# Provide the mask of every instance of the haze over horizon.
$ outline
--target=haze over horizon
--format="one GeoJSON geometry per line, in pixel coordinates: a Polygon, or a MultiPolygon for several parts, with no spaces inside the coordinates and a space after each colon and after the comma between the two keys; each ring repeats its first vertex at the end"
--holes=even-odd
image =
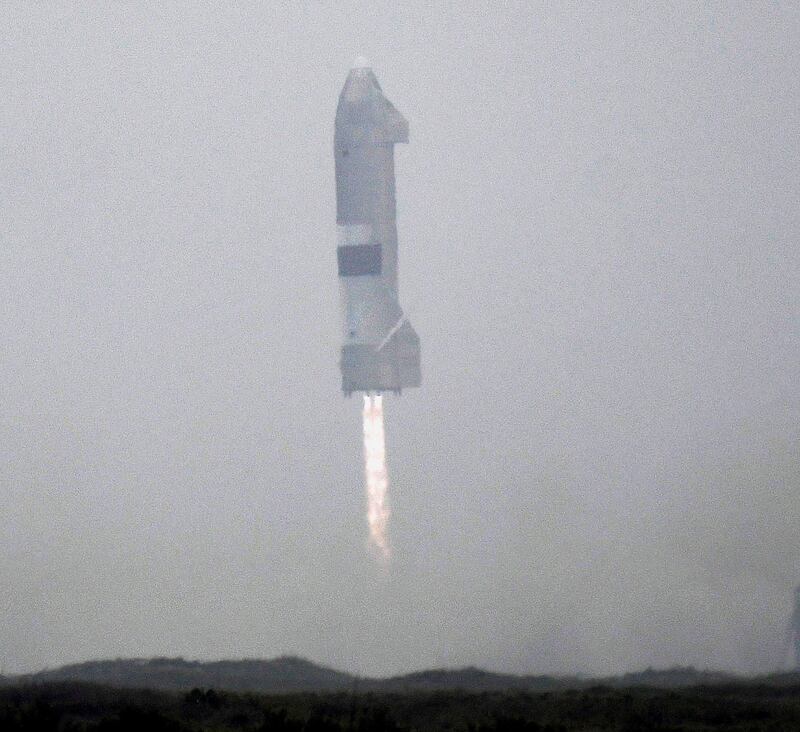
{"type": "Polygon", "coordinates": [[[0,41],[3,83],[0,161],[0,524],[0,667],[10,674],[95,658],[170,656],[207,659],[297,655],[347,671],[380,677],[430,667],[472,665],[505,672],[604,675],[675,664],[759,674],[778,667],[800,566],[800,378],[800,5],[710,1],[693,3],[461,3],[458,10],[424,2],[242,3],[217,9],[192,3],[7,3],[0,41]],[[366,549],[359,399],[342,399],[337,364],[340,335],[332,138],[336,100],[354,57],[369,57],[384,92],[410,122],[410,143],[396,148],[400,277],[404,308],[422,339],[423,385],[385,403],[393,560],[387,574],[366,549]]]}

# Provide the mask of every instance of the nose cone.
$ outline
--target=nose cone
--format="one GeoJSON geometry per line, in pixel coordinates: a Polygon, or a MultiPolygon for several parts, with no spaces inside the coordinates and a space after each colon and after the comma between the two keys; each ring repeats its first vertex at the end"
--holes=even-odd
{"type": "Polygon", "coordinates": [[[336,145],[348,149],[368,137],[378,144],[408,141],[408,124],[403,117],[385,97],[374,73],[367,60],[360,56],[356,60],[348,75],[340,95],[336,116],[336,145]]]}
{"type": "Polygon", "coordinates": [[[355,104],[362,103],[370,98],[374,99],[382,96],[381,87],[367,60],[360,56],[355,62],[348,75],[341,93],[341,99],[348,104],[355,104]]]}

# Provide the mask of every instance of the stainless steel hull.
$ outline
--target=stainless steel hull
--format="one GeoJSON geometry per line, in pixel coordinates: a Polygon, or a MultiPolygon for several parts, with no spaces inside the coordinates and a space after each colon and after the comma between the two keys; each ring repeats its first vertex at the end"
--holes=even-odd
{"type": "Polygon", "coordinates": [[[343,391],[347,396],[356,391],[372,392],[395,391],[420,385],[421,377],[419,338],[398,303],[398,251],[395,196],[394,144],[408,141],[408,123],[384,96],[373,71],[366,64],[358,63],[350,72],[340,95],[336,115],[334,145],[337,203],[337,257],[343,312],[343,341],[340,364],[343,391]]]}

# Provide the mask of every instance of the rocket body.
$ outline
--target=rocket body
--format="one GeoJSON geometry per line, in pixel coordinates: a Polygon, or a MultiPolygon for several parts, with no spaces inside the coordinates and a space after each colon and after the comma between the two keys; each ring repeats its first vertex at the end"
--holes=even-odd
{"type": "Polygon", "coordinates": [[[371,67],[358,61],[349,74],[340,95],[336,114],[334,144],[337,209],[337,257],[343,313],[343,341],[340,363],[343,393],[348,396],[356,391],[372,392],[393,391],[399,393],[403,388],[419,386],[421,379],[419,338],[403,313],[398,300],[398,245],[396,224],[394,144],[408,141],[408,123],[385,97],[371,67]]]}

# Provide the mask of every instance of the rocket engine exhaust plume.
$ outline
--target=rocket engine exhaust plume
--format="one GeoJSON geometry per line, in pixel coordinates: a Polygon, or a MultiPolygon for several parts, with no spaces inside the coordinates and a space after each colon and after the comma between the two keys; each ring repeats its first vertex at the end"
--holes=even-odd
{"type": "Polygon", "coordinates": [[[364,397],[363,418],[363,431],[365,470],[367,497],[367,517],[370,535],[370,542],[379,552],[383,560],[388,562],[391,555],[387,532],[388,520],[390,514],[387,501],[388,477],[386,462],[382,395],[378,394],[373,396],[367,393],[364,397]]]}

